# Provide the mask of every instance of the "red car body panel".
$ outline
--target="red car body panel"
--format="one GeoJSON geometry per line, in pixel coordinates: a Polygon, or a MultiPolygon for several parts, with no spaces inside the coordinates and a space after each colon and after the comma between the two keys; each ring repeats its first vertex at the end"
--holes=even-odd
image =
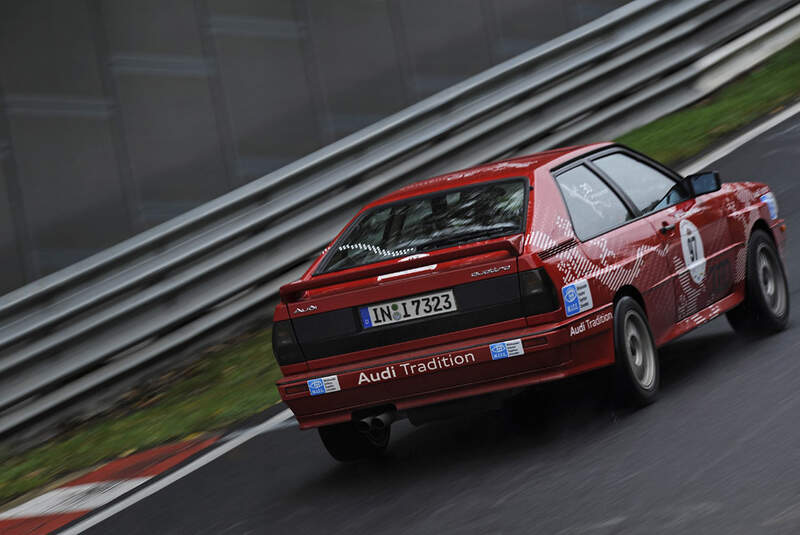
{"type": "Polygon", "coordinates": [[[328,274],[314,275],[329,246],[299,281],[281,288],[282,301],[275,309],[275,321],[291,320],[438,290],[544,267],[559,294],[577,281],[586,281],[592,303],[590,310],[567,317],[563,299],[556,311],[392,343],[282,366],[284,377],[277,384],[281,396],[304,429],[352,420],[354,411],[390,405],[401,411],[456,399],[558,379],[613,364],[614,350],[612,327],[614,298],[625,292],[641,297],[656,343],[660,346],[731,309],[744,300],[746,245],[755,226],[769,228],[782,255],[784,246],[783,219],[773,218],[761,196],[769,191],[766,185],[748,182],[724,184],[721,189],[639,218],[583,243],[576,237],[566,205],[553,176],[553,169],[612,145],[598,144],[557,150],[466,170],[413,184],[366,206],[359,214],[381,204],[452,188],[504,178],[526,177],[530,182],[525,233],[380,262],[328,274]],[[689,224],[699,233],[706,258],[703,268],[685,266],[680,230],[689,224]],[[489,344],[520,339],[525,354],[493,361],[489,344]],[[335,377],[340,390],[311,396],[308,380],[335,377]]]}

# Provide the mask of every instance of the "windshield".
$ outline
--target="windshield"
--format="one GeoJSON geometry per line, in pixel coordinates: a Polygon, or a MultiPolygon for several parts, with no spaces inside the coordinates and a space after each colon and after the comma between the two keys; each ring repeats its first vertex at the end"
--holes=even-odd
{"type": "Polygon", "coordinates": [[[407,199],[399,202],[376,207],[362,215],[334,245],[328,253],[318,273],[325,273],[456,245],[514,234],[522,233],[527,183],[522,178],[492,182],[466,188],[446,190],[436,194],[407,199]]]}

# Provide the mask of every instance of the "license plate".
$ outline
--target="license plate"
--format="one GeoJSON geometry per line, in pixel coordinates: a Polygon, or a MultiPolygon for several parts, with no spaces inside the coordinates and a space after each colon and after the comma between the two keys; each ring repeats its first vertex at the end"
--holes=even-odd
{"type": "Polygon", "coordinates": [[[438,292],[358,308],[363,328],[375,327],[456,311],[457,307],[452,290],[438,292]]]}

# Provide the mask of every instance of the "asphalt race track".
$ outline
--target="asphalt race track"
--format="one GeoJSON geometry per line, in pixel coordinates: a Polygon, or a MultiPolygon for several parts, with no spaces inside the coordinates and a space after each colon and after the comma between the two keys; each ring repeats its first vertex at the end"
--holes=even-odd
{"type": "Polygon", "coordinates": [[[789,228],[788,273],[796,313],[788,332],[757,341],[737,337],[722,318],[662,349],[662,396],[657,404],[640,411],[618,413],[608,401],[605,376],[597,373],[537,390],[526,405],[416,428],[405,422],[395,423],[389,456],[379,461],[343,466],[329,458],[315,432],[301,432],[294,426],[257,437],[183,479],[91,529],[88,533],[105,534],[384,533],[433,534],[478,533],[575,534],[738,533],[800,533],[800,303],[797,293],[800,276],[800,254],[795,237],[800,231],[800,114],[749,143],[716,164],[726,180],[753,179],[771,184],[789,228]]]}

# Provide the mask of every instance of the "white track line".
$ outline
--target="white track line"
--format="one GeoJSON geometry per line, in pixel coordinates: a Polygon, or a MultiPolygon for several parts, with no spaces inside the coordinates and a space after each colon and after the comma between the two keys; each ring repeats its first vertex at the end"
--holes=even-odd
{"type": "Polygon", "coordinates": [[[80,485],[59,487],[16,507],[0,514],[0,520],[20,519],[90,511],[97,509],[132,490],[148,481],[151,477],[140,477],[131,479],[94,482],[80,485]]]}
{"type": "Polygon", "coordinates": [[[785,121],[800,113],[800,102],[776,115],[767,121],[747,132],[725,145],[690,164],[685,168],[680,171],[684,176],[704,170],[711,164],[719,160],[759,136],[785,121]]]}
{"type": "Polygon", "coordinates": [[[81,533],[142,500],[148,497],[206,465],[248,441],[279,426],[293,414],[288,408],[259,425],[246,430],[237,436],[223,443],[180,468],[105,509],[101,510],[61,532],[61,535],[75,535],[81,533]]]}

